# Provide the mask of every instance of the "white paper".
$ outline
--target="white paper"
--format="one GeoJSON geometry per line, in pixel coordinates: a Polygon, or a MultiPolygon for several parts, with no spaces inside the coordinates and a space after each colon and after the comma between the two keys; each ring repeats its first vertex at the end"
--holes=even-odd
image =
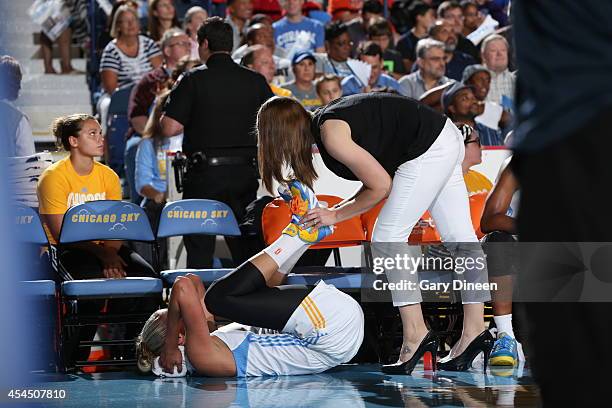
{"type": "Polygon", "coordinates": [[[500,24],[489,15],[487,16],[481,25],[475,30],[466,37],[469,40],[475,45],[477,45],[486,37],[490,34],[494,32],[499,25],[500,24]]]}
{"type": "Polygon", "coordinates": [[[361,84],[364,87],[368,85],[371,74],[372,69],[371,65],[362,61],[353,59],[347,60],[347,64],[355,76],[361,84]]]}

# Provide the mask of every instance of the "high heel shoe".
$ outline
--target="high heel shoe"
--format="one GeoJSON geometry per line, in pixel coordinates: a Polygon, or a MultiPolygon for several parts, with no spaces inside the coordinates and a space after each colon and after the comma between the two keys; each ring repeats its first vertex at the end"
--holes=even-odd
{"type": "Polygon", "coordinates": [[[438,363],[437,369],[441,370],[454,371],[467,371],[472,365],[473,360],[477,357],[480,352],[484,352],[484,370],[486,373],[486,370],[490,354],[495,340],[488,330],[485,330],[473,340],[461,354],[454,358],[447,361],[438,363]]]}
{"type": "Polygon", "coordinates": [[[422,356],[424,363],[424,367],[426,371],[435,371],[436,365],[436,356],[439,342],[433,331],[429,331],[411,358],[404,362],[399,362],[394,364],[382,365],[382,372],[389,374],[405,374],[410,375],[418,362],[422,356]]]}

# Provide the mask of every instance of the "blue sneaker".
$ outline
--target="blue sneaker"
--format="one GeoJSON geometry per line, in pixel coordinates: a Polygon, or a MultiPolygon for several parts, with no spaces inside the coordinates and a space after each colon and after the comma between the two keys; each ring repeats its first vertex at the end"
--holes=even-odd
{"type": "Polygon", "coordinates": [[[293,180],[286,186],[280,186],[278,190],[281,197],[288,203],[292,215],[290,224],[281,233],[292,236],[298,235],[301,240],[307,243],[312,244],[320,241],[334,232],[332,226],[325,226],[318,228],[305,228],[300,225],[301,218],[311,209],[319,207],[319,203],[314,192],[305,185],[297,180],[293,180]]]}
{"type": "Polygon", "coordinates": [[[515,339],[504,332],[500,332],[494,344],[489,360],[489,365],[494,366],[513,366],[517,363],[518,359],[517,343],[515,339]]]}

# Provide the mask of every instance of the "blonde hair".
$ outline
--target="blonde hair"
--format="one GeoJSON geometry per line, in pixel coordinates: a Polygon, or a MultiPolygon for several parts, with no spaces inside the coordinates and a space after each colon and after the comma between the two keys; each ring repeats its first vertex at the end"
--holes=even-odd
{"type": "Polygon", "coordinates": [[[290,181],[283,172],[286,167],[290,167],[293,172],[293,176],[311,188],[318,176],[314,168],[312,156],[312,146],[315,141],[311,129],[312,118],[310,113],[303,108],[301,104],[292,98],[280,97],[273,97],[264,103],[258,111],[256,124],[258,143],[258,161],[261,178],[266,188],[272,192],[272,180],[282,183],[290,181]]]}
{"type": "Polygon", "coordinates": [[[162,317],[162,312],[168,309],[160,309],[153,313],[145,323],[141,332],[136,341],[136,349],[137,367],[141,373],[149,373],[152,369],[154,359],[160,355],[165,342],[167,330],[166,319],[162,317]]]}
{"type": "Polygon", "coordinates": [[[139,19],[137,10],[127,4],[124,4],[117,9],[113,18],[110,30],[110,34],[112,38],[117,38],[119,35],[118,28],[119,20],[123,14],[127,12],[132,13],[135,17],[139,24],[139,19]]]}

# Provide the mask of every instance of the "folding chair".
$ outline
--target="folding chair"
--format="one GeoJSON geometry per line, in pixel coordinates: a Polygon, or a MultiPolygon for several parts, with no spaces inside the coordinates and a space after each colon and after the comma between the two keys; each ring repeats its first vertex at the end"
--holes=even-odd
{"type": "MultiPolygon", "coordinates": [[[[220,201],[205,199],[185,199],[166,204],[161,215],[157,234],[157,238],[191,235],[204,235],[237,236],[241,235],[236,219],[230,207],[220,201]]],[[[180,269],[163,271],[159,274],[166,287],[170,288],[177,277],[192,273],[198,275],[204,283],[210,283],[230,272],[232,269],[180,269]]]]}
{"type": "MultiPolygon", "coordinates": [[[[329,273],[334,272],[357,272],[354,267],[349,270],[342,268],[342,263],[339,248],[345,247],[358,246],[362,245],[366,240],[365,234],[361,219],[357,216],[339,223],[335,226],[334,233],[326,237],[321,241],[311,246],[310,249],[319,249],[330,248],[333,250],[335,266],[336,269],[327,267],[312,267],[296,269],[296,273],[299,271],[329,273]]],[[[266,205],[262,214],[262,227],[265,244],[269,245],[279,238],[283,230],[291,220],[291,213],[288,205],[283,199],[278,198],[266,205]]],[[[318,200],[327,203],[330,208],[342,201],[340,197],[328,195],[317,195],[318,200]]]]}
{"type": "Polygon", "coordinates": [[[57,371],[59,358],[57,343],[58,335],[57,319],[58,307],[56,293],[56,285],[54,281],[46,279],[42,280],[27,280],[29,276],[41,276],[40,271],[34,272],[29,269],[47,268],[47,265],[41,265],[38,259],[30,259],[29,257],[37,257],[40,246],[48,246],[48,241],[38,214],[33,208],[17,204],[14,209],[16,239],[24,248],[22,255],[28,257],[23,264],[26,280],[20,281],[18,287],[19,293],[28,305],[25,318],[30,324],[31,345],[34,346],[31,370],[57,371]]]}
{"type": "MultiPolygon", "coordinates": [[[[143,324],[154,310],[148,310],[137,313],[89,314],[79,312],[79,302],[97,299],[139,298],[140,299],[151,298],[157,306],[161,305],[163,284],[160,279],[144,277],[128,277],[124,279],[97,279],[64,281],[61,286],[61,300],[64,312],[62,318],[61,330],[62,347],[65,355],[68,355],[65,350],[69,328],[91,325],[143,324]]],[[[115,240],[154,242],[154,236],[146,215],[141,207],[129,202],[104,200],[85,203],[71,208],[65,213],[58,245],[63,245],[87,241],[102,240],[106,241],[115,240]]],[[[125,358],[121,360],[100,360],[95,362],[83,361],[65,361],[66,369],[87,366],[131,366],[136,364],[135,358],[125,358]]],[[[120,339],[116,340],[85,341],[79,342],[80,347],[101,346],[134,346],[134,339],[120,339]]]]}

